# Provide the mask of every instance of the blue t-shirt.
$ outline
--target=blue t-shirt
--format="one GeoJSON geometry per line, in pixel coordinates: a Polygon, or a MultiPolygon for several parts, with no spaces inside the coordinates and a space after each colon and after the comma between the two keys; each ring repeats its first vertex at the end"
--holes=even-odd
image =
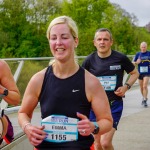
{"type": "Polygon", "coordinates": [[[145,75],[150,74],[150,51],[147,51],[143,53],[141,52],[139,52],[135,55],[134,62],[138,61],[137,60],[137,59],[141,59],[141,63],[138,64],[138,70],[140,74],[144,74],[145,75]]]}

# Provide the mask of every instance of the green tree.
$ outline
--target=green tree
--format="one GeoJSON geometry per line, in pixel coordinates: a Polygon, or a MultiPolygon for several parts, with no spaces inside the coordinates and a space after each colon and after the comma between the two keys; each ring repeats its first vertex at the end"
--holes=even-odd
{"type": "Polygon", "coordinates": [[[49,50],[48,52],[49,47],[48,42],[46,38],[46,31],[47,27],[46,22],[48,21],[48,17],[56,13],[59,11],[60,1],[58,0],[55,1],[51,0],[33,0],[29,1],[25,0],[2,0],[0,4],[0,29],[1,33],[0,38],[1,39],[0,44],[1,57],[32,57],[49,56],[49,50]]]}
{"type": "Polygon", "coordinates": [[[124,10],[118,5],[112,4],[107,0],[44,0],[0,0],[0,47],[1,57],[37,57],[52,56],[49,52],[49,45],[46,36],[46,31],[50,21],[57,16],[63,15],[67,15],[73,18],[77,23],[79,31],[79,45],[77,49],[77,55],[87,55],[95,49],[93,45],[93,39],[94,33],[98,28],[105,27],[110,29],[113,34],[114,41],[113,48],[126,54],[133,54],[139,49],[139,45],[141,41],[146,41],[149,46],[150,40],[149,31],[144,27],[142,28],[137,26],[137,19],[134,14],[130,14],[124,10]]]}
{"type": "Polygon", "coordinates": [[[22,8],[22,2],[19,0],[14,0],[13,2],[10,0],[3,0],[0,5],[0,27],[3,32],[4,37],[1,36],[1,38],[4,38],[1,43],[0,45],[3,47],[3,51],[5,49],[4,57],[6,52],[7,55],[14,56],[15,56],[15,50],[18,49],[18,48],[20,44],[20,38],[19,38],[21,33],[23,29],[23,26],[19,23],[24,22],[25,25],[26,23],[26,18],[24,14],[24,10],[22,8]]]}
{"type": "Polygon", "coordinates": [[[79,30],[79,46],[77,49],[77,55],[87,55],[92,52],[94,48],[93,45],[93,39],[95,30],[100,26],[103,14],[103,12],[109,5],[108,0],[72,0],[68,2],[68,0],[64,0],[62,6],[62,14],[71,16],[77,23],[79,30]]]}
{"type": "Polygon", "coordinates": [[[101,24],[102,28],[103,26],[110,29],[113,35],[114,42],[113,47],[113,48],[118,50],[126,54],[130,54],[130,52],[134,49],[135,41],[134,43],[135,36],[134,32],[135,32],[136,17],[133,15],[131,15],[123,9],[121,9],[119,5],[112,5],[106,9],[103,14],[103,18],[101,24]]]}

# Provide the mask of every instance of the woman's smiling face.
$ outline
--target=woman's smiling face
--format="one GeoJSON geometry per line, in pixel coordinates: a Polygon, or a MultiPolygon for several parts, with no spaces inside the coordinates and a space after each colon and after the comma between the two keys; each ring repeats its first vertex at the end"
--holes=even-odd
{"type": "Polygon", "coordinates": [[[73,36],[71,33],[69,28],[67,24],[57,24],[53,26],[50,31],[50,37],[49,42],[51,51],[53,55],[57,60],[61,61],[68,60],[67,58],[68,58],[73,55],[74,58],[74,50],[77,45],[77,41],[73,36]]]}

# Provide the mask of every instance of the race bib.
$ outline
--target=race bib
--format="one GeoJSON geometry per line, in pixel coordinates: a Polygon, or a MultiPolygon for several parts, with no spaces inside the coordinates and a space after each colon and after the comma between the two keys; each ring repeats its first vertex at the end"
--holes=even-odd
{"type": "Polygon", "coordinates": [[[57,143],[61,142],[76,141],[78,138],[78,132],[77,125],[78,119],[74,118],[67,117],[62,115],[52,115],[48,117],[47,117],[42,120],[41,125],[44,125],[45,127],[44,131],[48,133],[48,135],[46,139],[44,140],[46,141],[53,142],[57,142],[57,143]]]}
{"type": "Polygon", "coordinates": [[[148,66],[140,66],[140,73],[148,73],[148,66]]]}
{"type": "Polygon", "coordinates": [[[117,77],[115,76],[100,76],[98,77],[97,77],[102,85],[104,87],[105,91],[114,91],[115,90],[117,77]]]}

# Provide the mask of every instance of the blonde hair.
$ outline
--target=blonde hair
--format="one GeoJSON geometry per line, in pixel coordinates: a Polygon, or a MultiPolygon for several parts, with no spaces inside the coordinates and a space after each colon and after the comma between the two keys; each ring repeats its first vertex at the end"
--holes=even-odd
{"type": "MultiPolygon", "coordinates": [[[[75,38],[73,39],[78,38],[78,28],[75,21],[70,17],[68,16],[60,16],[55,18],[50,22],[50,23],[48,27],[46,35],[48,40],[50,39],[50,33],[51,29],[54,25],[61,24],[67,24],[73,37],[75,38]]],[[[55,61],[55,59],[51,59],[53,60],[50,60],[49,65],[52,65],[55,61]]],[[[74,59],[76,60],[74,61],[78,62],[77,58],[74,59]]],[[[76,57],[76,53],[75,56],[76,57]]]]}
{"type": "Polygon", "coordinates": [[[53,26],[59,24],[65,24],[66,23],[70,29],[71,33],[74,38],[78,38],[78,30],[77,26],[75,22],[71,17],[65,16],[62,16],[58,17],[52,20],[50,24],[49,25],[48,29],[47,30],[47,37],[49,41],[50,37],[50,31],[53,26]]]}

